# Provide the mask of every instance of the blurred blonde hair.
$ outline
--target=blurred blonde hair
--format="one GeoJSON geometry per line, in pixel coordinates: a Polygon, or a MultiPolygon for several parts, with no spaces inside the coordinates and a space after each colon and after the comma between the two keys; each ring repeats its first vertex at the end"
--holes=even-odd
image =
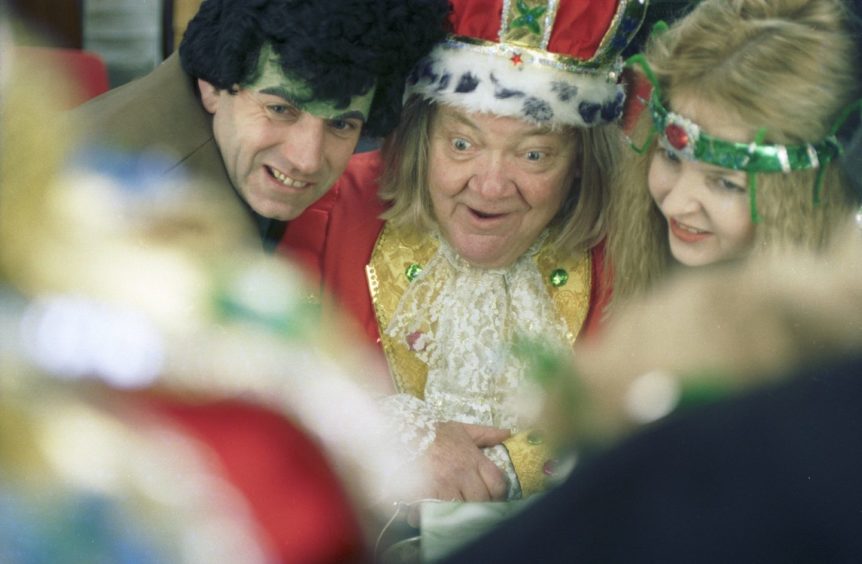
{"type": "MultiPolygon", "coordinates": [[[[430,187],[428,182],[430,133],[437,109],[437,104],[414,96],[405,106],[397,129],[385,140],[382,150],[385,171],[381,180],[381,198],[392,203],[390,208],[382,217],[400,226],[412,226],[419,231],[436,229],[436,224],[430,197],[430,187]]],[[[608,125],[589,128],[570,128],[576,140],[576,149],[572,157],[579,166],[580,177],[574,180],[561,210],[551,225],[559,228],[556,244],[567,252],[575,252],[591,248],[603,238],[606,232],[605,211],[609,198],[610,178],[617,165],[621,149],[621,137],[616,126],[608,125]]]]}
{"type": "MultiPolygon", "coordinates": [[[[858,55],[849,29],[847,8],[838,0],[706,0],[664,33],[652,35],[644,52],[659,82],[667,106],[669,95],[692,97],[751,127],[752,135],[761,127],[766,129],[765,143],[796,144],[823,140],[843,109],[861,94],[856,72],[858,55]]],[[[655,146],[655,140],[643,155],[628,150],[613,185],[610,209],[609,260],[612,265],[615,302],[644,292],[665,275],[672,263],[665,220],[651,198],[646,181],[655,146]]],[[[832,161],[824,172],[820,205],[813,205],[813,193],[817,171],[802,171],[785,174],[757,174],[757,208],[762,220],[755,229],[754,253],[772,252],[784,247],[822,248],[850,216],[856,200],[837,163],[832,161]]],[[[648,110],[640,114],[632,135],[636,143],[647,138],[652,123],[648,110]]]]}

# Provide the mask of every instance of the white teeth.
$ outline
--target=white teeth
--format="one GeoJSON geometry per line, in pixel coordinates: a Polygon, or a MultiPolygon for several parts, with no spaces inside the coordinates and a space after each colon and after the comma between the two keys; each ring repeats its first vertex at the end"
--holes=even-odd
{"type": "Polygon", "coordinates": [[[702,230],[677,222],[677,226],[683,230],[691,233],[696,234],[706,233],[706,231],[702,230]]]}
{"type": "Polygon", "coordinates": [[[274,168],[270,168],[272,175],[283,184],[289,187],[296,188],[302,188],[308,185],[308,183],[296,180],[289,177],[274,168]]]}

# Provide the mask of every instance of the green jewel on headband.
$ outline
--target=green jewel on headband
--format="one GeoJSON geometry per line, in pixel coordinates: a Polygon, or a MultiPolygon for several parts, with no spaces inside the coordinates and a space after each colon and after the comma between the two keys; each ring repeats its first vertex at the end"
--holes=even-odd
{"type": "Polygon", "coordinates": [[[752,222],[757,223],[761,220],[756,207],[756,173],[784,173],[818,169],[813,196],[814,206],[819,204],[824,171],[831,161],[842,154],[843,149],[835,134],[856,106],[862,107],[862,100],[850,105],[841,115],[827,137],[819,142],[796,145],[763,144],[766,133],[765,128],[759,129],[753,142],[747,143],[732,142],[706,134],[694,122],[665,108],[661,101],[662,97],[658,81],[644,56],[640,54],[628,58],[626,65],[638,64],[653,86],[648,106],[653,122],[649,137],[641,147],[631,146],[636,151],[643,154],[657,135],[661,135],[663,146],[680,157],[747,173],[752,222]]]}

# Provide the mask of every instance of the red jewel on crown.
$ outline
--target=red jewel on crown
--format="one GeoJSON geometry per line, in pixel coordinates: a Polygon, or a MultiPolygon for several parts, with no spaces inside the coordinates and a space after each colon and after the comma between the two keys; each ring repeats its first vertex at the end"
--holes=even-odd
{"type": "Polygon", "coordinates": [[[671,146],[678,150],[683,150],[688,146],[689,140],[688,134],[684,128],[677,124],[669,124],[665,129],[665,135],[671,146]]]}
{"type": "Polygon", "coordinates": [[[520,53],[514,53],[510,58],[510,60],[514,66],[519,67],[524,62],[520,53]]]}

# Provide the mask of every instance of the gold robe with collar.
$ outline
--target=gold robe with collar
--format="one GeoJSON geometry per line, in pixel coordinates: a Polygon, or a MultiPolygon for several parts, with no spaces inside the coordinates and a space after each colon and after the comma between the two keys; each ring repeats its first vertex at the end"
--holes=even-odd
{"type": "MultiPolygon", "coordinates": [[[[387,335],[386,331],[404,293],[416,272],[436,254],[439,242],[432,233],[418,233],[414,230],[387,223],[377,240],[366,270],[370,292],[379,328],[381,342],[397,391],[423,399],[428,367],[404,344],[387,335]]],[[[590,307],[592,269],[591,256],[588,251],[568,256],[560,255],[553,245],[546,243],[534,257],[552,302],[566,323],[568,342],[573,344],[583,325],[590,307]]],[[[544,490],[548,476],[553,475],[554,457],[545,441],[542,430],[534,429],[515,434],[504,442],[519,480],[523,497],[544,490]]]]}

